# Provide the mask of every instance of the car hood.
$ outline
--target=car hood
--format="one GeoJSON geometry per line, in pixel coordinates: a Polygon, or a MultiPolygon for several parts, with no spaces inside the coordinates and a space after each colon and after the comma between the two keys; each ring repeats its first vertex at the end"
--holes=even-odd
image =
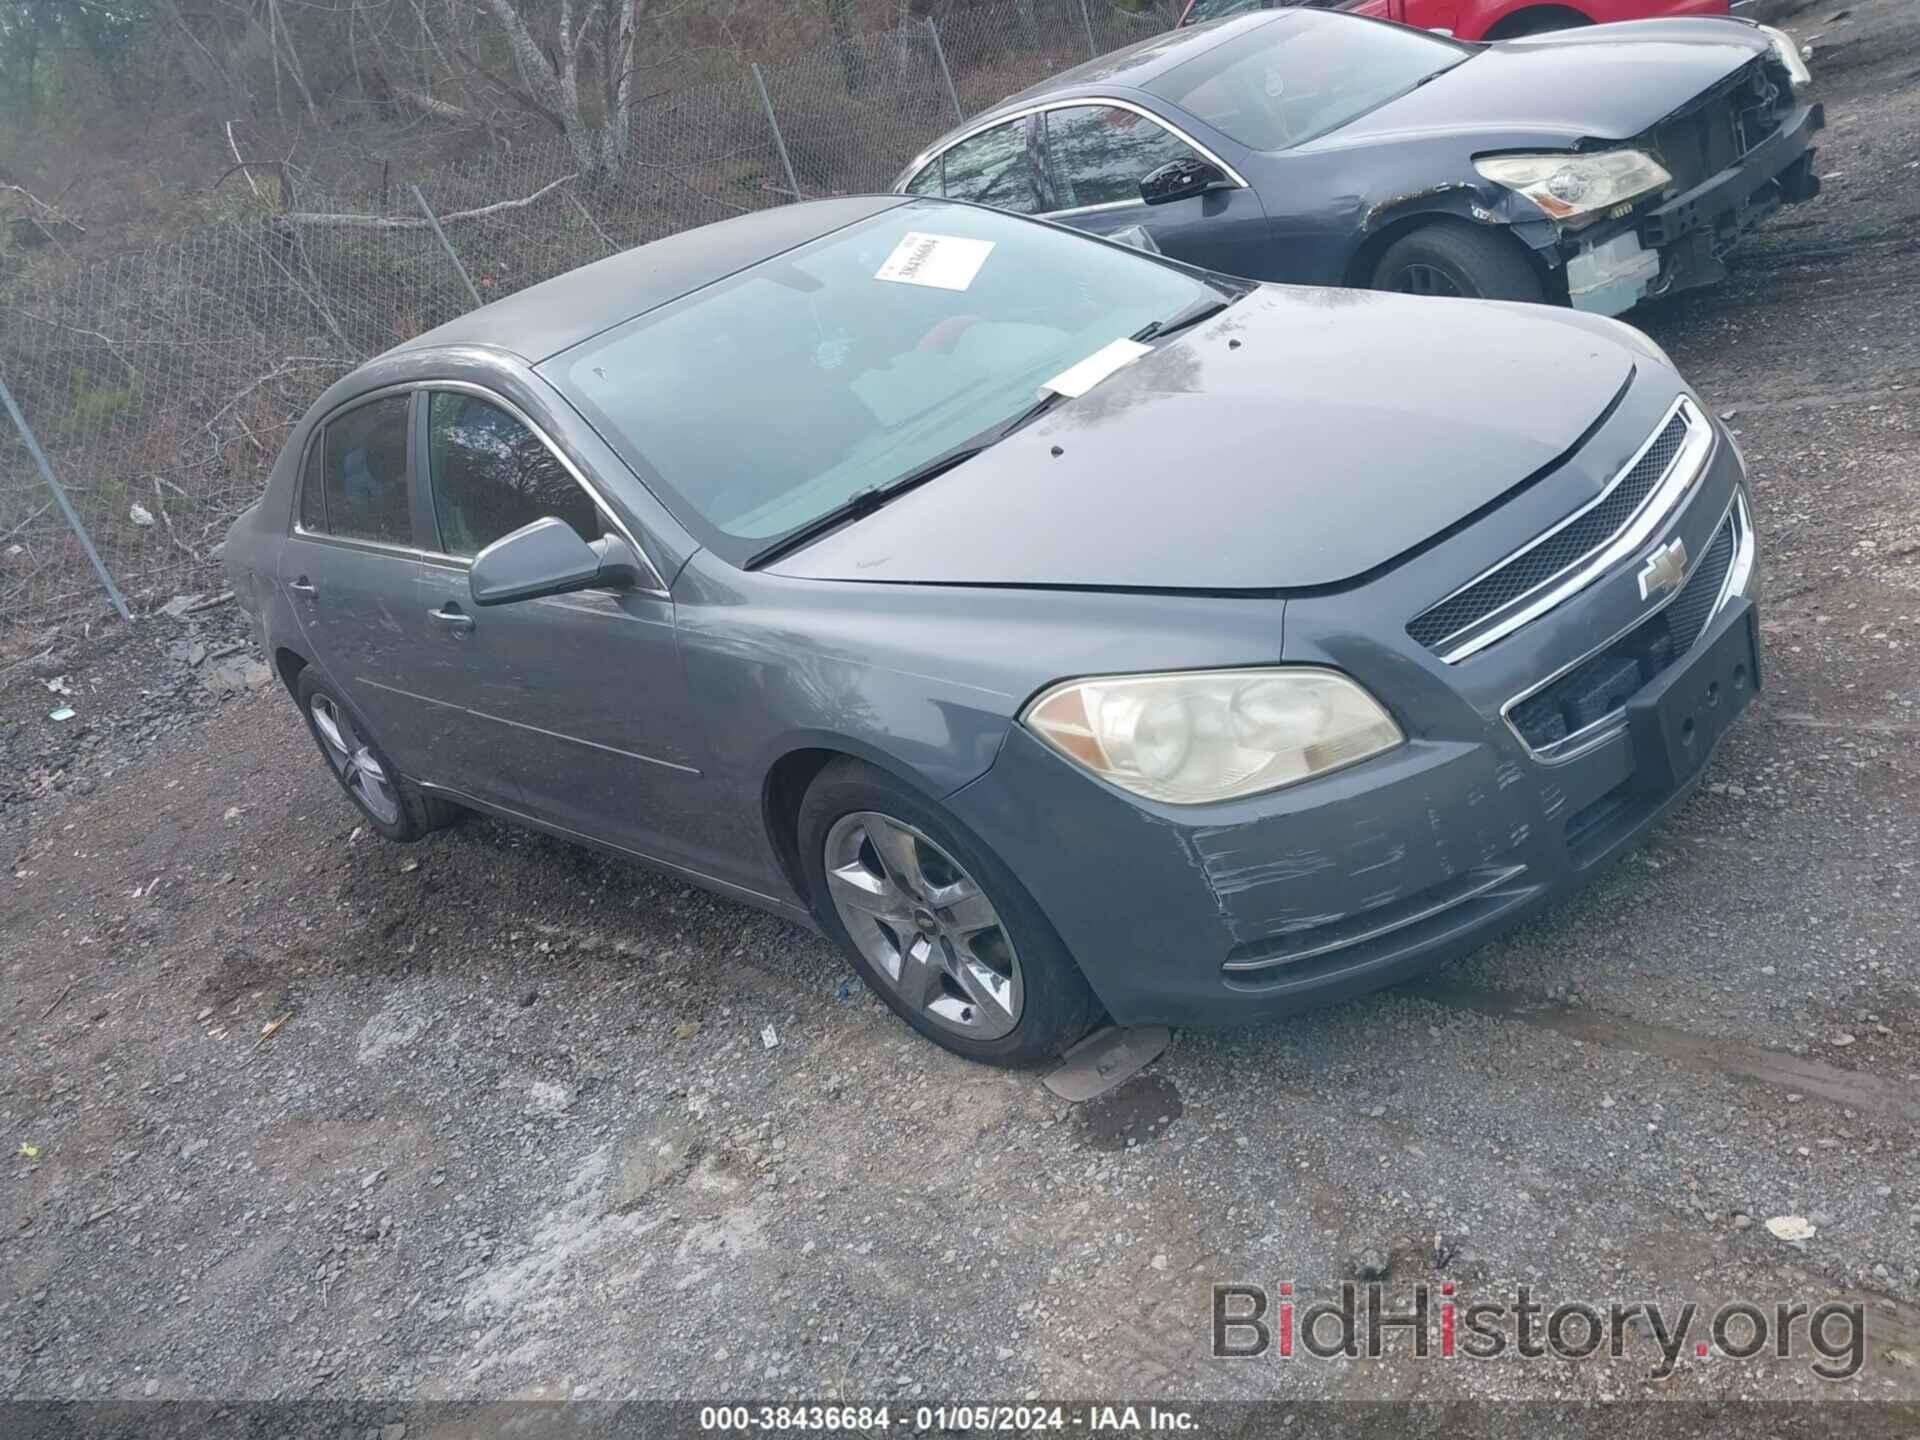
{"type": "Polygon", "coordinates": [[[1624,140],[1642,133],[1771,48],[1758,28],[1730,19],[1655,20],[1589,27],[1492,44],[1433,81],[1343,127],[1307,149],[1334,149],[1439,133],[1515,135],[1578,139],[1624,140]]]}
{"type": "Polygon", "coordinates": [[[1562,459],[1606,412],[1633,374],[1633,354],[1615,339],[1545,307],[1419,298],[1354,290],[1261,286],[1216,318],[1166,344],[954,470],[768,566],[771,573],[804,578],[905,583],[1135,589],[1264,590],[1335,585],[1395,560],[1562,459]]]}

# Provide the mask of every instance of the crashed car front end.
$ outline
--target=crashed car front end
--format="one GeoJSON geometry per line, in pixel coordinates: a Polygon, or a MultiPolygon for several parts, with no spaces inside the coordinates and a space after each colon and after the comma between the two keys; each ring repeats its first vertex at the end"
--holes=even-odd
{"type": "Polygon", "coordinates": [[[1785,205],[1808,200],[1819,192],[1813,138],[1825,123],[1822,104],[1802,99],[1808,74],[1785,36],[1778,36],[1771,48],[1629,141],[1593,141],[1559,154],[1493,154],[1476,157],[1475,168],[1503,194],[1512,229],[1560,277],[1573,308],[1614,316],[1640,302],[1724,279],[1724,258],[1744,234],[1785,205]]]}

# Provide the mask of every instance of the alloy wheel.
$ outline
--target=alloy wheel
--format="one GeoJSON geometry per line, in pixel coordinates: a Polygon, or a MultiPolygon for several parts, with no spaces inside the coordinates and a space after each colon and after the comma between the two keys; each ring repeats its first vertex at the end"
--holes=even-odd
{"type": "Polygon", "coordinates": [[[977,1040],[996,1040],[1015,1029],[1025,1000],[1021,968],[1011,936],[983,889],[949,853],[917,828],[877,812],[857,810],[836,820],[825,841],[825,871],[829,894],[839,918],[863,955],[902,1001],[940,1027],[977,1040]]]}
{"type": "Polygon", "coordinates": [[[384,824],[397,825],[401,818],[401,805],[393,782],[339,705],[323,694],[313,694],[309,709],[326,754],[341,782],[365,807],[369,813],[384,824]]]}
{"type": "Polygon", "coordinates": [[[1444,271],[1434,266],[1418,262],[1405,265],[1394,278],[1391,289],[1403,293],[1456,298],[1471,297],[1478,293],[1470,288],[1464,287],[1444,271]]]}

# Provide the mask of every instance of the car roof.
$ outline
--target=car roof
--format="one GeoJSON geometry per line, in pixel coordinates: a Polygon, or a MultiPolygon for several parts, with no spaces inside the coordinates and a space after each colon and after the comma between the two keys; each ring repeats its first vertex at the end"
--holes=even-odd
{"type": "Polygon", "coordinates": [[[1251,29],[1296,21],[1289,8],[1253,12],[1198,26],[1163,32],[1055,75],[994,105],[991,110],[968,122],[968,128],[1000,110],[1020,108],[1053,96],[1092,89],[1122,87],[1149,91],[1154,78],[1251,29]]]}
{"type": "Polygon", "coordinates": [[[758,211],[670,235],[567,272],[466,313],[386,352],[390,355],[449,347],[482,346],[514,353],[536,364],[610,327],[845,226],[909,202],[915,197],[871,195],[802,202],[758,211]]]}

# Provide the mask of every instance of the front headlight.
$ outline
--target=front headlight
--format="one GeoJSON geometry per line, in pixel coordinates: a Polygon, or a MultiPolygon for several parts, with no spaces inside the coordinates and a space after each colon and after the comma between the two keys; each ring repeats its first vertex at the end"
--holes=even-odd
{"type": "Polygon", "coordinates": [[[1790,35],[1775,27],[1759,24],[1758,29],[1766,35],[1776,56],[1787,70],[1796,93],[1811,84],[1812,76],[1799,47],[1790,35]]]}
{"type": "Polygon", "coordinates": [[[1486,178],[1525,195],[1550,217],[1576,227],[1593,222],[1609,210],[1661,189],[1672,181],[1669,172],[1641,150],[1615,150],[1585,154],[1506,155],[1475,159],[1475,168],[1486,178]]]}
{"type": "Polygon", "coordinates": [[[1362,687],[1339,673],[1309,666],[1094,678],[1064,682],[1043,692],[1024,712],[1023,722],[1052,748],[1102,778],[1147,798],[1180,805],[1220,801],[1276,788],[1359,761],[1399,745],[1404,737],[1396,723],[1362,687]]]}

